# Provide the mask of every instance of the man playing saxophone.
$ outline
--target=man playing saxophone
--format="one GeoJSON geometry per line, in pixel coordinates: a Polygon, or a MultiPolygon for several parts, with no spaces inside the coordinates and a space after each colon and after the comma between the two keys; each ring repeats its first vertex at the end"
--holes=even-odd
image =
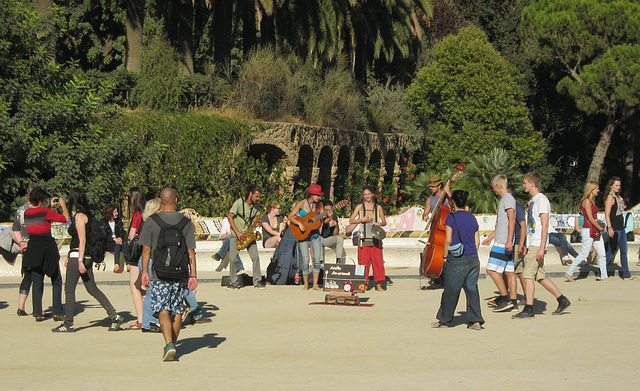
{"type": "MultiPolygon", "coordinates": [[[[252,261],[253,284],[255,288],[265,289],[265,285],[262,281],[262,277],[258,250],[255,238],[247,245],[245,242],[247,240],[248,230],[253,224],[260,219],[261,210],[258,205],[261,195],[261,188],[255,185],[248,185],[245,199],[240,198],[235,201],[228,213],[228,220],[230,224],[232,234],[230,238],[230,242],[229,259],[236,259],[239,251],[239,243],[241,248],[245,246],[248,252],[252,261]]],[[[237,266],[235,262],[230,262],[230,283],[227,289],[232,290],[239,288],[237,272],[237,266]]]]}

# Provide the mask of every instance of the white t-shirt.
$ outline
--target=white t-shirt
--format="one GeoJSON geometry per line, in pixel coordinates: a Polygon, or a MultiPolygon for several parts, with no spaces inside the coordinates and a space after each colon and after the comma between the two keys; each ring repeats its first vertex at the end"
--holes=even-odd
{"type": "MultiPolygon", "coordinates": [[[[547,197],[543,193],[538,193],[536,196],[532,197],[529,203],[529,209],[527,215],[527,242],[529,246],[540,246],[541,242],[542,227],[541,223],[540,214],[547,213],[550,217],[550,203],[547,197]]],[[[544,245],[549,246],[548,234],[544,245]]]]}

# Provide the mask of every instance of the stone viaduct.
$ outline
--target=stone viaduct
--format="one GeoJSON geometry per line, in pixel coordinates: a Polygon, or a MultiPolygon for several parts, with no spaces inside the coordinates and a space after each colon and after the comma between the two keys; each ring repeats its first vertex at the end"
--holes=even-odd
{"type": "Polygon", "coordinates": [[[324,193],[330,198],[342,197],[340,185],[346,184],[353,173],[353,168],[357,164],[363,167],[366,173],[378,172],[378,183],[369,183],[373,186],[397,182],[400,174],[400,162],[404,157],[411,158],[406,151],[410,139],[407,135],[365,132],[356,130],[347,130],[287,123],[262,123],[257,125],[259,132],[250,142],[249,151],[252,156],[266,155],[269,165],[279,161],[284,161],[287,177],[298,184],[317,183],[321,185],[324,193]]]}

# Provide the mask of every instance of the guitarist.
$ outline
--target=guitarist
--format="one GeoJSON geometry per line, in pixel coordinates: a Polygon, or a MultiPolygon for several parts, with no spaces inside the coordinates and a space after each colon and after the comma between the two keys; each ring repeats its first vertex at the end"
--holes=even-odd
{"type": "MultiPolygon", "coordinates": [[[[229,260],[235,260],[238,256],[237,241],[245,239],[245,232],[251,225],[253,221],[258,218],[261,213],[258,203],[261,197],[261,188],[255,185],[248,185],[245,199],[239,198],[236,200],[230,209],[227,216],[231,229],[229,256],[229,260]]],[[[246,248],[252,261],[253,281],[254,287],[261,289],[265,289],[265,285],[262,281],[260,262],[256,241],[255,240],[246,248]]],[[[240,287],[237,281],[237,275],[238,267],[236,262],[230,262],[230,283],[227,289],[234,290],[240,287]]]]}
{"type": "MultiPolygon", "coordinates": [[[[318,285],[318,281],[320,272],[320,265],[322,258],[322,238],[318,229],[310,232],[305,239],[297,241],[301,256],[304,290],[309,290],[309,252],[310,247],[313,254],[313,290],[322,290],[318,285]]],[[[300,231],[304,233],[306,228],[302,218],[311,213],[320,214],[323,210],[323,206],[319,198],[324,195],[319,184],[310,185],[307,191],[306,198],[296,203],[293,209],[288,216],[290,224],[294,224],[299,227],[300,231]]]]}
{"type": "Polygon", "coordinates": [[[371,186],[363,186],[362,193],[363,202],[355,207],[353,212],[349,220],[349,224],[361,224],[360,232],[361,232],[358,248],[358,264],[366,266],[365,273],[367,285],[369,281],[369,265],[373,266],[374,279],[377,291],[382,291],[387,290],[381,286],[381,282],[386,280],[382,250],[382,244],[381,240],[374,239],[372,235],[372,226],[386,226],[386,219],[381,205],[377,204],[371,186]]]}

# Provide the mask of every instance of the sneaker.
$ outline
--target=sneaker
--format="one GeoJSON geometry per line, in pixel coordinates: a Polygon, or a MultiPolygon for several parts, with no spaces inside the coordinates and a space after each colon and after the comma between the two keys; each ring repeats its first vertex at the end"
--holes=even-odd
{"type": "Polygon", "coordinates": [[[216,261],[221,261],[221,259],[222,259],[218,253],[215,253],[215,254],[211,256],[213,260],[214,259],[216,261]]]}
{"type": "Polygon", "coordinates": [[[509,312],[513,309],[514,305],[511,301],[501,301],[493,310],[493,312],[509,312]]]}
{"type": "Polygon", "coordinates": [[[259,281],[254,284],[254,287],[262,290],[266,289],[266,288],[265,284],[260,281],[259,281]]]}
{"type": "Polygon", "coordinates": [[[520,312],[512,316],[512,319],[521,319],[534,318],[535,316],[534,311],[531,309],[524,308],[521,312],[520,312]]]}
{"type": "Polygon", "coordinates": [[[564,265],[568,264],[571,260],[569,256],[570,255],[565,255],[561,260],[563,265],[564,265]]]}
{"type": "Polygon", "coordinates": [[[56,332],[68,332],[72,333],[76,331],[75,330],[74,326],[68,326],[64,324],[61,325],[51,330],[51,331],[55,333],[56,332]]]}
{"type": "Polygon", "coordinates": [[[563,314],[566,309],[571,305],[569,299],[564,296],[563,295],[559,301],[558,308],[554,311],[553,311],[552,315],[559,315],[563,314]]]}
{"type": "Polygon", "coordinates": [[[173,361],[176,351],[175,345],[173,343],[169,343],[164,347],[163,356],[163,361],[173,361]]]}
{"type": "Polygon", "coordinates": [[[229,290],[233,290],[240,289],[240,286],[236,283],[232,283],[228,285],[226,289],[229,290]]]}
{"type": "Polygon", "coordinates": [[[211,323],[212,321],[212,319],[210,318],[201,317],[199,318],[194,320],[193,322],[194,324],[211,323]]]}
{"type": "Polygon", "coordinates": [[[499,297],[495,297],[497,298],[491,300],[487,302],[487,305],[490,307],[497,307],[500,301],[500,299],[499,297]]]}
{"type": "Polygon", "coordinates": [[[117,313],[113,319],[111,319],[111,324],[108,330],[111,331],[115,331],[119,330],[121,325],[124,321],[124,318],[118,314],[117,313]]]}
{"type": "Polygon", "coordinates": [[[148,328],[143,328],[140,330],[144,333],[160,333],[161,331],[161,330],[160,326],[152,322],[150,322],[150,327],[148,328]]]}

